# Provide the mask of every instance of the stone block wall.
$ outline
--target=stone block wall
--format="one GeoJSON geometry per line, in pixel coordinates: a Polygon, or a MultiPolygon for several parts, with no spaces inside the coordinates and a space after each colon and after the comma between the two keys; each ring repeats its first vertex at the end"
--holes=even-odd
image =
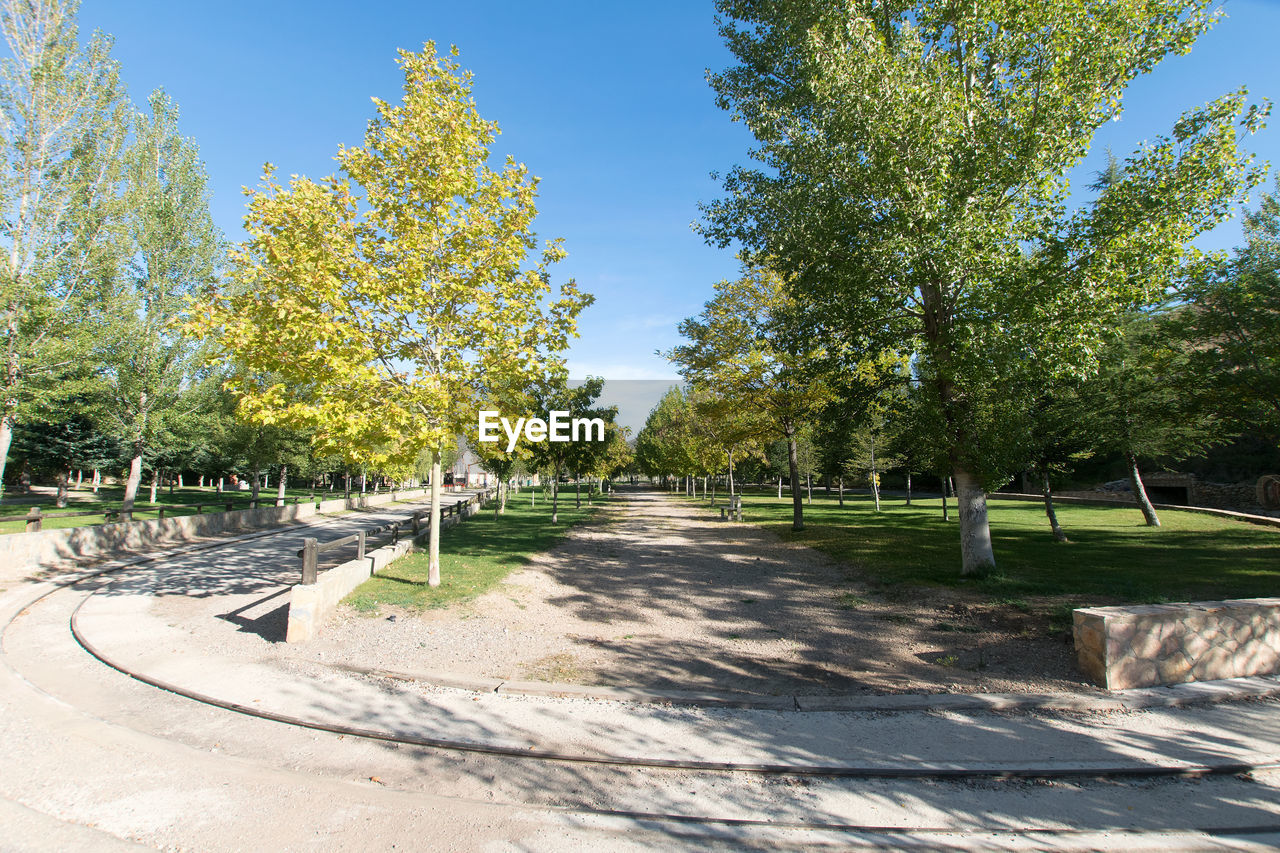
{"type": "Polygon", "coordinates": [[[1093,682],[1107,689],[1122,689],[1280,673],[1280,597],[1142,606],[1081,608],[1074,611],[1074,638],[1080,667],[1093,682]]]}

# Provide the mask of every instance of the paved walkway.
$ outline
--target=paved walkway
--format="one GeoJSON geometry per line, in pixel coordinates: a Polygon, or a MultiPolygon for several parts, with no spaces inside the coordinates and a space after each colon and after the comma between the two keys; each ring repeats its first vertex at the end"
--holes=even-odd
{"type": "MultiPolygon", "coordinates": [[[[361,839],[379,844],[427,837],[458,849],[480,848],[459,838],[517,843],[522,849],[627,848],[647,837],[672,842],[674,828],[647,824],[648,836],[627,834],[627,818],[601,816],[598,809],[803,823],[847,824],[1018,850],[1020,830],[1058,831],[1071,826],[1110,832],[1178,830],[1157,840],[1162,849],[1248,849],[1280,822],[1280,797],[1267,770],[1254,782],[1226,779],[1044,790],[925,787],[903,780],[835,780],[771,785],[757,777],[689,776],[697,766],[729,764],[881,774],[1000,772],[1076,773],[1280,762],[1280,704],[1272,700],[1103,713],[1001,713],[940,707],[927,711],[808,711],[686,707],[469,691],[360,675],[281,653],[273,640],[282,634],[286,587],[297,575],[296,551],[304,534],[334,539],[397,512],[380,510],[249,537],[121,571],[72,590],[28,584],[0,594],[6,664],[1,793],[39,812],[91,825],[98,814],[114,836],[214,849],[244,846],[246,790],[259,783],[268,793],[258,807],[279,819],[272,840],[295,843],[307,823],[287,814],[308,789],[288,768],[318,777],[311,793],[330,809],[320,822],[346,834],[367,817],[404,807],[408,823],[361,839]],[[682,770],[660,771],[560,763],[553,765],[386,746],[229,714],[124,678],[85,655],[66,632],[72,622],[85,643],[117,666],[186,692],[272,716],[356,727],[369,734],[497,747],[514,753],[690,765],[682,770]],[[117,781],[134,799],[111,798],[108,769],[132,750],[140,763],[117,781]],[[70,731],[91,734],[82,768],[64,742],[70,731]],[[572,807],[585,823],[549,822],[547,807],[572,807]],[[204,800],[191,772],[218,779],[217,798],[204,800]],[[430,833],[405,835],[430,815],[437,821],[430,833]],[[175,794],[155,800],[156,780],[168,780],[175,794]],[[1252,827],[1253,835],[1227,837],[1226,828],[1252,827]],[[362,780],[358,791],[322,780],[362,780]],[[387,800],[383,793],[414,794],[417,800],[387,800]],[[233,830],[213,844],[220,821],[233,830]],[[512,806],[494,813],[491,802],[512,806]]],[[[828,838],[809,828],[772,838],[738,828],[718,838],[699,833],[696,848],[798,845],[857,840],[848,827],[828,838]]],[[[1135,849],[1141,839],[1122,835],[1100,845],[1096,837],[1052,835],[1054,845],[1135,849]]],[[[0,824],[24,814],[11,808],[0,824]]]]}

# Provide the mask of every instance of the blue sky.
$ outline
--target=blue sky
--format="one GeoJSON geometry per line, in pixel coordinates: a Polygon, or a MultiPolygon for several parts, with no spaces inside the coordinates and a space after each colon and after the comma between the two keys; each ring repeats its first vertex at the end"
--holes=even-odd
{"type": "MultiPolygon", "coordinates": [[[[182,109],[182,130],[200,145],[213,188],[215,220],[231,239],[241,237],[242,186],[256,184],[262,163],[271,161],[285,174],[328,175],[338,143],[357,144],[372,112],[371,95],[398,101],[401,80],[394,63],[396,48],[418,49],[427,39],[460,46],[462,65],[475,73],[474,91],[480,113],[503,127],[494,152],[513,155],[541,178],[539,236],[564,238],[569,257],[559,268],[559,278],[573,277],[598,300],[581,318],[581,337],[570,352],[572,375],[596,374],[613,379],[658,379],[675,374],[654,352],[677,343],[676,322],[699,311],[715,281],[737,272],[732,253],[707,247],[691,229],[699,201],[715,198],[719,187],[708,174],[744,161],[751,139],[716,108],[703,71],[724,67],[730,58],[716,34],[711,2],[665,0],[643,4],[596,2],[261,2],[176,3],[171,0],[83,0],[80,25],[112,33],[131,95],[140,103],[153,87],[163,86],[182,109]]],[[[1104,127],[1082,178],[1097,167],[1104,144],[1123,157],[1142,139],[1165,133],[1183,110],[1245,84],[1253,97],[1280,100],[1280,0],[1228,0],[1228,18],[1199,42],[1190,56],[1173,58],[1130,88],[1122,121],[1104,127]]],[[[1280,165],[1279,118],[1250,144],[1263,158],[1280,165]]],[[[1201,241],[1208,248],[1230,247],[1239,241],[1239,225],[1231,222],[1201,241]]]]}

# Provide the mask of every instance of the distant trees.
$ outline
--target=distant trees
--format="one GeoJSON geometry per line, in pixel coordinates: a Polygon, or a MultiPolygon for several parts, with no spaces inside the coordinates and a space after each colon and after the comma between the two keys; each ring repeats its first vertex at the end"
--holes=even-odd
{"type": "Polygon", "coordinates": [[[796,437],[831,394],[828,380],[815,368],[822,357],[822,342],[816,338],[779,274],[765,267],[746,267],[740,279],[716,283],[714,298],[706,304],[701,314],[680,323],[680,333],[690,342],[677,346],[668,355],[689,383],[727,401],[735,409],[753,413],[787,443],[788,468],[793,488],[793,530],[804,529],[802,494],[796,486],[802,473],[796,437]]]}

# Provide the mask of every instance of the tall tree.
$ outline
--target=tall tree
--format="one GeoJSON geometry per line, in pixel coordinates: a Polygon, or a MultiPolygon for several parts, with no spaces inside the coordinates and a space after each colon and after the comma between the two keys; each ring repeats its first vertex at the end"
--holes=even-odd
{"type": "Polygon", "coordinates": [[[563,351],[576,331],[576,316],[591,300],[570,281],[553,294],[548,269],[566,254],[557,241],[547,244],[533,265],[536,180],[510,157],[498,170],[488,164],[498,125],[480,118],[471,95],[471,75],[460,70],[456,50],[440,56],[429,42],[420,53],[401,51],[397,62],[404,76],[403,99],[397,106],[378,99],[362,145],[338,149],[339,173],[321,182],[295,176],[286,188],[274,182],[267,166],[264,187],[251,193],[246,223],[250,241],[235,254],[235,287],[213,293],[201,324],[249,374],[276,374],[281,381],[266,387],[233,385],[245,416],[265,422],[284,421],[314,431],[319,451],[340,453],[359,463],[389,471],[408,471],[424,447],[433,453],[429,584],[438,585],[441,455],[457,435],[473,428],[485,375],[535,379],[546,373],[548,356],[563,351]]]}
{"type": "Polygon", "coordinates": [[[1249,133],[1261,125],[1266,110],[1246,107],[1244,92],[1234,93],[1184,115],[1170,133],[1137,151],[1126,184],[1095,217],[1066,218],[1067,172],[1084,156],[1097,126],[1119,115],[1124,88],[1169,53],[1185,53],[1213,21],[1212,0],[986,0],[970,3],[796,0],[718,0],[722,33],[739,64],[711,77],[720,104],[747,125],[760,144],[753,155],[764,167],[734,169],[725,180],[726,197],[705,207],[705,234],[713,243],[741,243],[748,259],[767,257],[791,274],[792,290],[845,336],[916,342],[959,501],[963,574],[995,566],[984,493],[1007,473],[989,465],[974,398],[1000,383],[1000,371],[1034,357],[1067,372],[1085,372],[1111,317],[1145,299],[1146,273],[1180,260],[1194,235],[1226,214],[1226,205],[1257,177],[1238,148],[1237,128],[1249,133]],[[1029,274],[1023,250],[1042,242],[1062,249],[1037,275],[1029,274]],[[1123,276],[1114,275],[1117,260],[1128,266],[1123,276]]]}
{"type": "Polygon", "coordinates": [[[144,458],[160,434],[170,429],[169,420],[182,415],[199,397],[189,393],[201,362],[197,340],[182,332],[179,325],[186,317],[190,298],[213,285],[220,264],[221,238],[210,213],[207,177],[196,145],[178,132],[178,109],[162,91],[155,91],[148,100],[149,112],[135,115],[133,140],[126,154],[124,193],[128,244],[114,291],[99,310],[103,316],[99,356],[106,367],[111,429],[129,451],[129,472],[121,508],[131,510],[141,481],[144,458]]]}
{"type": "Polygon", "coordinates": [[[682,321],[679,332],[690,341],[674,348],[667,356],[678,364],[682,377],[743,409],[759,412],[786,442],[793,497],[793,530],[803,530],[803,499],[799,488],[800,465],[796,436],[830,396],[829,384],[814,367],[821,361],[821,345],[778,274],[764,267],[747,267],[740,279],[716,283],[716,294],[699,316],[682,321]]]}
{"type": "Polygon", "coordinates": [[[1274,442],[1280,441],[1280,176],[1276,176],[1276,191],[1263,193],[1257,208],[1244,214],[1246,245],[1236,250],[1230,262],[1210,269],[1186,291],[1188,301],[1175,318],[1183,333],[1198,344],[1189,355],[1193,369],[1205,379],[1215,407],[1233,412],[1242,422],[1256,425],[1274,442]]]}
{"type": "Polygon", "coordinates": [[[84,347],[83,305],[93,299],[94,285],[110,265],[114,236],[112,228],[119,157],[126,131],[127,108],[109,38],[96,33],[84,47],[78,43],[77,0],[5,0],[0,5],[0,24],[9,53],[0,62],[0,307],[0,483],[15,425],[23,408],[40,398],[81,391],[58,382],[62,374],[82,363],[84,347]]]}

